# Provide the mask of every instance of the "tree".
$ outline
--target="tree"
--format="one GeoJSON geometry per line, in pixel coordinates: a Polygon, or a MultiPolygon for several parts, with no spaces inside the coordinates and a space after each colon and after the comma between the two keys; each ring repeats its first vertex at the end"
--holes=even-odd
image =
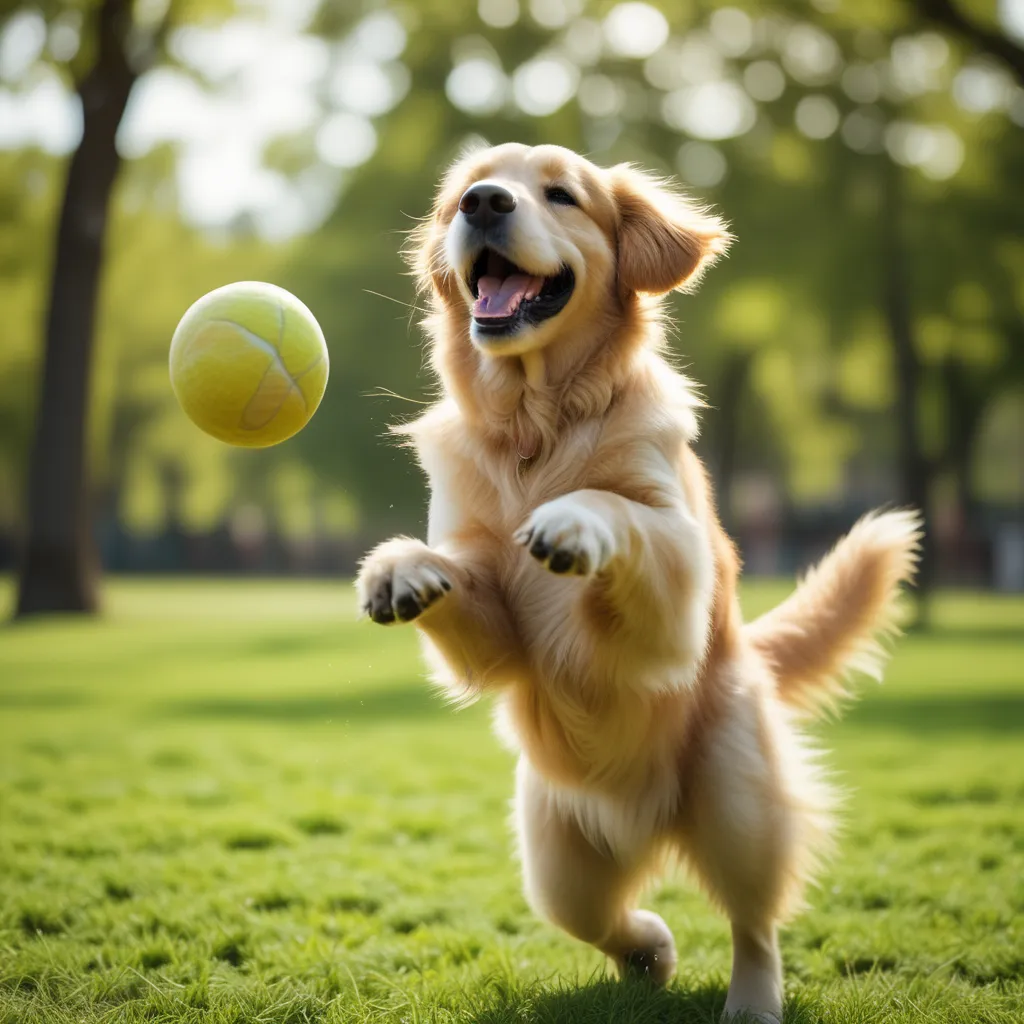
{"type": "Polygon", "coordinates": [[[964,40],[970,46],[997,58],[1014,74],[1021,86],[1024,86],[1024,49],[1003,32],[984,25],[959,7],[954,0],[911,0],[911,5],[922,19],[929,21],[964,40]]]}
{"type": "Polygon", "coordinates": [[[166,28],[166,21],[158,26],[144,56],[132,61],[129,55],[129,36],[133,26],[130,0],[104,0],[92,14],[95,56],[92,66],[75,85],[83,116],[82,136],[68,169],[59,221],[46,319],[45,350],[29,477],[27,538],[19,582],[17,616],[49,612],[92,612],[97,607],[97,560],[91,535],[86,457],[86,428],[95,317],[111,196],[121,160],[114,140],[133,85],[166,28]]]}
{"type": "MultiPolygon", "coordinates": [[[[387,387],[418,402],[430,398],[433,382],[423,366],[410,286],[401,276],[401,232],[427,211],[436,177],[468,136],[572,145],[603,165],[627,158],[675,175],[732,219],[740,241],[695,298],[678,298],[678,350],[710,400],[704,428],[727,519],[731,477],[752,471],[775,476],[784,501],[820,508],[830,502],[912,501],[928,508],[951,477],[967,483],[976,433],[992,394],[1021,376],[1011,340],[1019,326],[1019,206],[1010,198],[1024,158],[1010,103],[980,114],[954,102],[959,72],[992,74],[994,49],[952,25],[945,45],[913,0],[891,5],[839,5],[782,0],[748,5],[663,5],[669,40],[648,59],[631,42],[619,48],[603,21],[615,0],[593,0],[578,14],[573,5],[527,5],[488,22],[476,0],[417,0],[400,58],[362,47],[360,11],[325,2],[311,31],[332,42],[332,59],[403,84],[386,110],[339,93],[332,73],[316,96],[325,118],[350,124],[360,116],[377,143],[372,158],[357,168],[329,162],[314,124],[270,148],[265,159],[302,189],[307,171],[338,171],[342,199],[317,234],[277,247],[267,264],[318,313],[331,346],[332,386],[315,421],[286,447],[244,464],[229,451],[207,459],[163,391],[161,344],[186,290],[207,288],[217,257],[204,270],[185,257],[191,284],[178,275],[158,302],[142,268],[111,278],[101,314],[105,336],[149,338],[124,354],[117,409],[99,409],[109,443],[93,469],[109,511],[122,508],[121,477],[152,480],[153,459],[179,461],[187,477],[224,480],[224,501],[255,500],[272,474],[303,461],[323,485],[343,490],[360,512],[366,535],[416,527],[423,485],[411,459],[386,442],[386,425],[415,411],[414,405],[366,394],[387,387]],[[929,178],[894,142],[907,130],[950,136],[964,158],[962,170],[929,178]],[[903,63],[923,46],[943,53],[920,90],[904,90],[903,63]],[[545,114],[552,66],[530,78],[529,65],[553,59],[572,83],[555,111],[545,114]],[[706,90],[717,117],[694,124],[678,113],[706,90]],[[720,103],[738,95],[746,112],[729,133],[720,103]],[[689,174],[694,152],[706,173],[689,174]],[[135,298],[142,287],[149,295],[143,310],[135,298]],[[459,102],[455,80],[470,84],[459,102]],[[819,117],[806,131],[805,108],[819,117]]],[[[114,267],[160,249],[145,198],[141,212],[121,219],[114,267]]],[[[214,0],[174,0],[175,24],[210,11],[214,0]]],[[[247,273],[236,253],[250,247],[253,227],[232,226],[236,249],[223,265],[247,273]]],[[[983,24],[980,0],[953,0],[973,25],[983,24]]],[[[170,146],[147,172],[157,178],[175,167],[170,146]]],[[[183,227],[176,252],[194,251],[183,227]]],[[[142,172],[133,162],[125,188],[142,172]]],[[[377,6],[367,20],[391,15],[377,6]]]]}

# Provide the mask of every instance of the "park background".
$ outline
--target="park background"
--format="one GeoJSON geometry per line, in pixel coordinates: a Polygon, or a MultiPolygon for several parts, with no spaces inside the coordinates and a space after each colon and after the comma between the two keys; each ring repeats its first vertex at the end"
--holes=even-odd
{"type": "Polygon", "coordinates": [[[707,397],[700,447],[748,569],[743,607],[750,617],[784,596],[790,579],[868,508],[889,503],[922,508],[927,526],[915,627],[899,646],[886,684],[821,732],[850,796],[841,852],[784,942],[791,1020],[1019,1021],[1024,1000],[1024,398],[1024,4],[1017,0],[691,0],[613,3],[608,0],[3,0],[0,18],[0,615],[0,790],[0,1021],[283,1020],[711,1020],[721,1007],[728,970],[728,931],[697,893],[674,879],[655,898],[683,949],[681,981],[666,995],[608,985],[599,958],[537,922],[523,904],[505,821],[512,761],[489,735],[486,706],[453,713],[424,684],[411,630],[382,632],[358,621],[349,580],[359,555],[387,534],[423,531],[426,498],[419,470],[386,431],[435,395],[400,250],[444,168],[470,140],[562,143],[605,165],[625,159],[672,176],[723,213],[739,240],[694,295],[672,297],[673,350],[707,397]],[[166,373],[169,339],[182,312],[205,291],[238,279],[270,280],[295,292],[317,315],[330,345],[331,382],[311,425],[284,445],[257,452],[229,448],[198,432],[175,403],[166,373]]]}
{"type": "Polygon", "coordinates": [[[927,578],[1024,589],[1024,202],[1024,73],[1022,5],[884,1],[719,5],[690,2],[651,6],[503,0],[385,4],[150,0],[116,18],[126,4],[16,4],[0,35],[0,516],[0,566],[13,569],[41,506],[74,509],[56,528],[60,558],[89,562],[91,542],[114,571],[350,573],[357,555],[388,533],[422,529],[425,488],[412,459],[384,434],[434,393],[400,253],[404,233],[428,211],[437,176],[469,139],[560,142],[604,164],[627,159],[678,178],[728,217],[739,241],[697,294],[674,300],[675,349],[708,398],[701,449],[716,477],[723,513],[754,573],[791,573],[865,509],[881,503],[914,504],[928,513],[927,578]],[[212,287],[245,278],[268,279],[294,291],[320,319],[330,346],[332,380],[320,411],[299,437],[271,451],[233,451],[195,430],[174,402],[165,368],[169,339],[183,310],[212,287]],[[88,417],[55,397],[48,431],[34,434],[47,325],[57,373],[88,379],[88,417]],[[44,487],[31,512],[29,460],[69,479],[68,449],[85,444],[88,496],[44,487]],[[75,175],[65,273],[54,249],[70,154],[91,147],[75,175]],[[99,273],[90,363],[75,354],[93,318],[84,278],[99,273]],[[107,94],[85,135],[77,87],[107,94]],[[113,18],[107,48],[97,34],[103,10],[113,18]]]}

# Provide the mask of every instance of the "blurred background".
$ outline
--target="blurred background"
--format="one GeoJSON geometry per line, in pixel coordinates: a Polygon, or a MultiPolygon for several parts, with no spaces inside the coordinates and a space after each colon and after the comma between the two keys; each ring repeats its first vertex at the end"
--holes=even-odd
{"type": "Polygon", "coordinates": [[[696,295],[674,298],[675,350],[708,396],[701,450],[716,478],[723,516],[754,574],[785,575],[805,564],[870,506],[909,502],[927,510],[925,581],[1024,590],[1024,2],[1019,0],[833,0],[756,2],[547,0],[418,0],[401,3],[324,0],[4,0],[0,27],[0,570],[19,574],[18,612],[94,610],[100,573],[350,574],[364,549],[393,531],[422,532],[426,495],[418,469],[384,432],[435,394],[399,250],[413,221],[427,212],[438,174],[469,139],[562,143],[605,165],[626,159],[675,176],[728,217],[739,242],[696,295]],[[205,291],[240,278],[273,281],[295,292],[316,314],[330,343],[331,377],[324,403],[305,432],[270,451],[233,450],[198,432],[176,405],[166,373],[169,339],[182,312],[205,291]]]}

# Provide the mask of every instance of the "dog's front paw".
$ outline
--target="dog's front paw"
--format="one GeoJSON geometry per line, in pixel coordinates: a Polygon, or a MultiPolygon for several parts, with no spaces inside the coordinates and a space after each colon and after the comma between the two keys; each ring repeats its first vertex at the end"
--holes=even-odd
{"type": "Polygon", "coordinates": [[[452,584],[443,564],[443,559],[421,542],[401,538],[383,543],[364,560],[357,582],[357,592],[361,610],[375,622],[381,624],[413,621],[452,589],[452,584]]]}
{"type": "Polygon", "coordinates": [[[615,554],[615,536],[603,517],[586,507],[570,494],[542,505],[533,512],[527,522],[514,536],[515,541],[528,549],[531,555],[553,573],[585,576],[601,572],[608,566],[615,554]]]}

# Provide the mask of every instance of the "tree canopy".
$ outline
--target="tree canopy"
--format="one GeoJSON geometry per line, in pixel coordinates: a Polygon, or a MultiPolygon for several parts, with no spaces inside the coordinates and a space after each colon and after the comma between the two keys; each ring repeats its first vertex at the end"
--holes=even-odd
{"type": "MultiPolygon", "coordinates": [[[[1024,395],[1024,209],[1017,195],[1024,172],[1024,96],[1019,39],[982,0],[646,4],[547,0],[421,0],[414,6],[153,0],[134,4],[127,52],[141,69],[117,143],[125,159],[116,188],[102,288],[88,450],[100,514],[143,533],[167,527],[206,530],[255,505],[288,536],[323,530],[371,536],[419,524],[423,485],[407,454],[385,438],[386,427],[431,397],[412,288],[399,256],[404,232],[427,211],[438,174],[468,138],[563,143],[604,164],[627,159],[679,177],[691,192],[722,209],[739,240],[695,295],[674,300],[675,348],[708,395],[705,448],[724,485],[727,512],[741,517],[769,491],[788,508],[902,499],[909,442],[930,502],[950,515],[969,515],[982,503],[1018,504],[1024,496],[1020,446],[1012,442],[1024,395]],[[177,318],[198,295],[228,280],[271,279],[297,293],[317,313],[331,347],[332,373],[327,395],[311,426],[278,450],[236,453],[199,434],[176,408],[166,378],[166,350],[177,318]],[[195,199],[204,152],[226,174],[230,150],[216,143],[233,110],[262,126],[258,197],[219,221],[195,199]],[[290,67],[288,103],[254,87],[261,61],[278,57],[290,67]],[[206,134],[194,124],[205,110],[220,111],[206,134]],[[187,111],[193,123],[176,123],[161,103],[187,111]]],[[[0,129],[0,297],[6,315],[0,352],[0,525],[16,530],[21,512],[54,226],[76,114],[70,92],[95,59],[95,2],[33,2],[0,17],[0,111],[68,99],[70,130],[0,129]]]]}

